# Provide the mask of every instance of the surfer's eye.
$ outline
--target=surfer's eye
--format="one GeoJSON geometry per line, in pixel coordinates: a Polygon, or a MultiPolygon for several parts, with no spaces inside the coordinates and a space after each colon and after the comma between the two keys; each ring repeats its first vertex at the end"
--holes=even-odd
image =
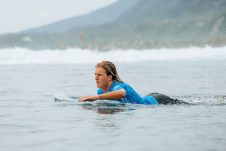
{"type": "Polygon", "coordinates": [[[95,76],[101,76],[101,74],[96,74],[95,72],[95,76]]]}

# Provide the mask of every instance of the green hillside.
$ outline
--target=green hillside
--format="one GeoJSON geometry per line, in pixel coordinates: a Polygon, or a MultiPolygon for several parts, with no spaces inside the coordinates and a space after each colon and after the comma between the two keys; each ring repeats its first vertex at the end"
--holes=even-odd
{"type": "Polygon", "coordinates": [[[139,0],[136,4],[113,21],[98,25],[83,26],[71,28],[71,29],[61,33],[33,33],[4,35],[0,37],[0,47],[8,47],[17,46],[26,47],[34,49],[62,49],[74,47],[80,47],[84,48],[105,50],[114,49],[126,49],[130,48],[139,49],[146,49],[166,47],[178,47],[201,46],[211,45],[212,46],[226,46],[226,0],[167,0],[139,0]]]}

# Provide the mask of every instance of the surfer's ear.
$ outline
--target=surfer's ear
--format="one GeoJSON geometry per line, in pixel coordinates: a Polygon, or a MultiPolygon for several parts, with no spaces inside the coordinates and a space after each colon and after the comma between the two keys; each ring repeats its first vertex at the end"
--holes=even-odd
{"type": "Polygon", "coordinates": [[[112,80],[112,75],[108,75],[108,80],[112,80]]]}

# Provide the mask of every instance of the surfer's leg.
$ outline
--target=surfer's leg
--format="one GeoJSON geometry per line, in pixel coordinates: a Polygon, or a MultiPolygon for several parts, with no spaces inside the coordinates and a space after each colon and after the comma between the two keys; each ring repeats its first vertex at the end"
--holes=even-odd
{"type": "Polygon", "coordinates": [[[151,93],[147,95],[150,96],[151,96],[155,98],[158,102],[160,104],[168,105],[173,104],[188,104],[188,103],[177,99],[173,99],[168,96],[167,96],[163,94],[158,93],[154,92],[156,93],[151,93]]]}

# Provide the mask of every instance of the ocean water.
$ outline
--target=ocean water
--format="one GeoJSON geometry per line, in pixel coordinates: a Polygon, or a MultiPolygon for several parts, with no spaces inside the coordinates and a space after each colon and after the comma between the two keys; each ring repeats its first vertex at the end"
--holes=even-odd
{"type": "Polygon", "coordinates": [[[119,50],[108,52],[101,52],[88,50],[70,49],[65,51],[59,50],[52,51],[50,50],[36,51],[19,48],[0,50],[0,147],[2,151],[51,150],[57,151],[92,150],[116,150],[123,151],[127,150],[134,151],[140,150],[144,151],[155,150],[164,151],[173,150],[188,151],[192,150],[199,151],[224,151],[226,147],[226,53],[226,47],[216,48],[207,47],[203,48],[167,49],[137,51],[139,50],[119,50]],[[152,92],[159,92],[194,104],[192,105],[146,106],[142,105],[109,103],[106,101],[101,101],[90,103],[78,103],[78,97],[86,95],[91,95],[96,93],[94,77],[94,65],[101,60],[110,60],[114,62],[122,79],[131,85],[142,95],[152,92]]]}

